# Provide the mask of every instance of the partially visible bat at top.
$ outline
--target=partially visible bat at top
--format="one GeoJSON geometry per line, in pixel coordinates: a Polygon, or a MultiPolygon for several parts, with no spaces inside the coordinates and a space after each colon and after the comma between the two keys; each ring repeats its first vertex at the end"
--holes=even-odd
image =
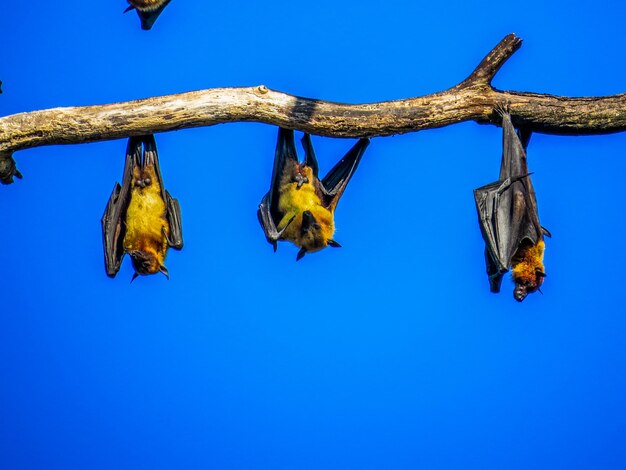
{"type": "Polygon", "coordinates": [[[125,13],[134,9],[136,10],[141,22],[141,28],[144,30],[150,30],[158,17],[171,0],[127,0],[130,5],[124,12],[125,13]]]}
{"type": "Polygon", "coordinates": [[[169,279],[169,273],[163,263],[169,246],[179,250],[183,247],[181,216],[179,203],[164,189],[154,136],[148,135],[140,137],[131,137],[128,142],[122,184],[116,183],[101,220],[105,258],[105,268],[108,276],[115,277],[120,268],[123,257],[127,252],[131,257],[135,272],[130,282],[140,275],[146,275],[161,272],[169,279]]]}
{"type": "Polygon", "coordinates": [[[495,109],[502,116],[503,140],[503,152],[499,180],[474,190],[474,194],[482,235],[485,241],[485,256],[491,292],[499,293],[503,275],[512,267],[512,277],[515,284],[514,298],[521,302],[528,294],[539,290],[546,275],[543,260],[545,246],[544,235],[549,237],[550,233],[540,225],[535,194],[528,169],[526,150],[531,133],[527,130],[516,131],[511,120],[510,112],[502,106],[495,109]]]}
{"type": "Polygon", "coordinates": [[[300,248],[296,259],[300,260],[306,253],[319,251],[327,246],[336,247],[340,246],[333,238],[335,229],[334,222],[334,215],[337,204],[356,169],[365,150],[369,144],[369,139],[360,139],[328,173],[321,181],[318,176],[318,165],[309,134],[304,134],[302,141],[305,152],[305,162],[299,163],[294,141],[294,130],[279,128],[270,190],[263,198],[259,206],[257,214],[267,240],[276,250],[278,240],[290,241],[300,248]]]}

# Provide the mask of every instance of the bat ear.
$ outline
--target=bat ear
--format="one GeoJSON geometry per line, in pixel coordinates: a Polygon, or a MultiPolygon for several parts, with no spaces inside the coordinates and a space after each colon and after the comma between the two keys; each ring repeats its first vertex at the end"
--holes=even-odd
{"type": "Polygon", "coordinates": [[[166,267],[162,265],[161,265],[159,269],[160,272],[164,274],[167,279],[169,280],[169,273],[166,267]]]}
{"type": "Polygon", "coordinates": [[[125,9],[123,13],[126,13],[134,9],[135,9],[135,7],[131,5],[125,9]]]}
{"type": "Polygon", "coordinates": [[[543,235],[548,236],[546,237],[552,238],[552,236],[549,230],[542,226],[541,228],[543,235]]]}
{"type": "Polygon", "coordinates": [[[132,277],[130,282],[132,285],[132,282],[140,275],[136,272],[135,272],[132,277]]]}
{"type": "Polygon", "coordinates": [[[305,255],[306,254],[306,250],[305,248],[301,248],[298,253],[296,259],[296,261],[298,261],[302,259],[305,255]]]}
{"type": "Polygon", "coordinates": [[[536,271],[536,276],[542,278],[548,277],[547,276],[547,274],[542,271],[538,269],[536,271]]]}
{"type": "Polygon", "coordinates": [[[338,248],[342,247],[338,242],[332,239],[329,239],[327,242],[328,245],[334,248],[338,248]]]}

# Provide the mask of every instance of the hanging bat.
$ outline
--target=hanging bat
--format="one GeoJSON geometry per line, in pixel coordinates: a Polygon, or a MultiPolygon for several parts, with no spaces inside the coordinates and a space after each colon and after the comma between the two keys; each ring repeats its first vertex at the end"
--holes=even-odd
{"type": "Polygon", "coordinates": [[[22,179],[22,175],[15,164],[15,160],[13,160],[13,152],[0,152],[0,184],[9,184],[13,183],[13,177],[20,179],[22,179]]]}
{"type": "Polygon", "coordinates": [[[539,290],[546,275],[543,263],[544,249],[544,235],[550,236],[549,232],[540,225],[535,194],[527,167],[526,149],[531,133],[527,130],[516,132],[507,109],[497,107],[496,111],[502,116],[503,138],[503,152],[499,180],[474,190],[474,194],[482,235],[485,241],[485,256],[491,292],[499,293],[503,275],[512,267],[512,277],[515,284],[514,298],[521,302],[528,294],[539,290]]]}
{"type": "Polygon", "coordinates": [[[356,169],[365,150],[369,144],[369,139],[360,139],[328,173],[320,182],[318,175],[318,165],[309,134],[304,134],[302,141],[305,152],[305,159],[303,163],[299,162],[295,146],[293,130],[279,128],[270,190],[263,198],[259,206],[257,214],[267,240],[276,252],[278,240],[288,240],[300,248],[296,259],[300,260],[307,252],[316,252],[328,246],[341,247],[334,239],[334,214],[337,204],[356,169]]]}
{"type": "Polygon", "coordinates": [[[146,275],[161,272],[169,279],[168,271],[163,263],[169,246],[179,250],[183,247],[181,216],[179,203],[164,189],[154,136],[150,135],[139,137],[131,137],[128,142],[122,185],[116,182],[101,221],[102,225],[106,272],[109,277],[115,277],[120,268],[123,257],[127,252],[130,256],[135,270],[131,282],[139,275],[146,275]]]}
{"type": "Polygon", "coordinates": [[[130,5],[124,12],[125,13],[134,9],[136,10],[140,20],[142,30],[150,30],[158,17],[171,0],[127,0],[130,5]]]}

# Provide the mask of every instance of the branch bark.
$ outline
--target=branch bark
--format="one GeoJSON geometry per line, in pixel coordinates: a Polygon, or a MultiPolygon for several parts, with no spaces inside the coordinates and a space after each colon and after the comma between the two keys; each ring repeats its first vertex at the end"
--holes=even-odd
{"type": "Polygon", "coordinates": [[[626,94],[601,97],[570,98],[543,94],[497,90],[491,86],[491,81],[499,69],[521,45],[521,39],[511,33],[503,39],[481,62],[468,78],[450,89],[426,96],[367,104],[346,104],[299,97],[268,89],[264,86],[235,88],[219,88],[103,105],[58,108],[17,114],[0,118],[0,159],[11,159],[13,151],[39,146],[90,142],[232,122],[261,122],[331,137],[374,137],[425,130],[471,120],[481,123],[498,124],[498,119],[493,110],[495,105],[505,102],[509,103],[514,124],[528,127],[537,132],[566,135],[601,134],[626,130],[626,94]]]}

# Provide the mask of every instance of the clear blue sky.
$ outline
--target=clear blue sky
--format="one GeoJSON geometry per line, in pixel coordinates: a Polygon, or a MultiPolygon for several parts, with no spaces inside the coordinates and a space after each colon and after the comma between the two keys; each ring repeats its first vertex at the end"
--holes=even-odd
{"type": "MultiPolygon", "coordinates": [[[[411,469],[613,469],[626,467],[626,310],[624,306],[626,134],[592,137],[533,136],[528,153],[542,222],[554,235],[547,243],[545,291],[516,304],[508,276],[500,296],[489,293],[472,189],[495,180],[499,172],[501,129],[469,122],[442,129],[373,140],[337,209],[337,239],[344,248],[312,254],[295,263],[296,248],[283,242],[275,255],[256,221],[256,207],[269,185],[277,129],[263,124],[231,124],[156,135],[166,187],[181,202],[185,245],[182,252],[170,251],[166,263],[172,277],[141,277],[130,286],[132,270],[128,257],[115,280],[105,277],[99,221],[114,183],[121,179],[126,141],[35,148],[15,154],[24,180],[0,189],[2,290],[0,313],[0,468],[5,469],[411,469]]],[[[575,96],[606,95],[625,92],[624,2],[543,1],[509,2],[314,2],[222,2],[173,0],[149,32],[141,31],[135,13],[122,14],[126,2],[35,1],[7,3],[1,13],[0,115],[61,106],[100,104],[214,87],[264,85],[296,95],[354,103],[404,98],[442,90],[461,81],[506,34],[516,32],[525,43],[494,79],[497,88],[575,96]]],[[[323,173],[330,168],[354,141],[313,137],[323,173]]]]}

